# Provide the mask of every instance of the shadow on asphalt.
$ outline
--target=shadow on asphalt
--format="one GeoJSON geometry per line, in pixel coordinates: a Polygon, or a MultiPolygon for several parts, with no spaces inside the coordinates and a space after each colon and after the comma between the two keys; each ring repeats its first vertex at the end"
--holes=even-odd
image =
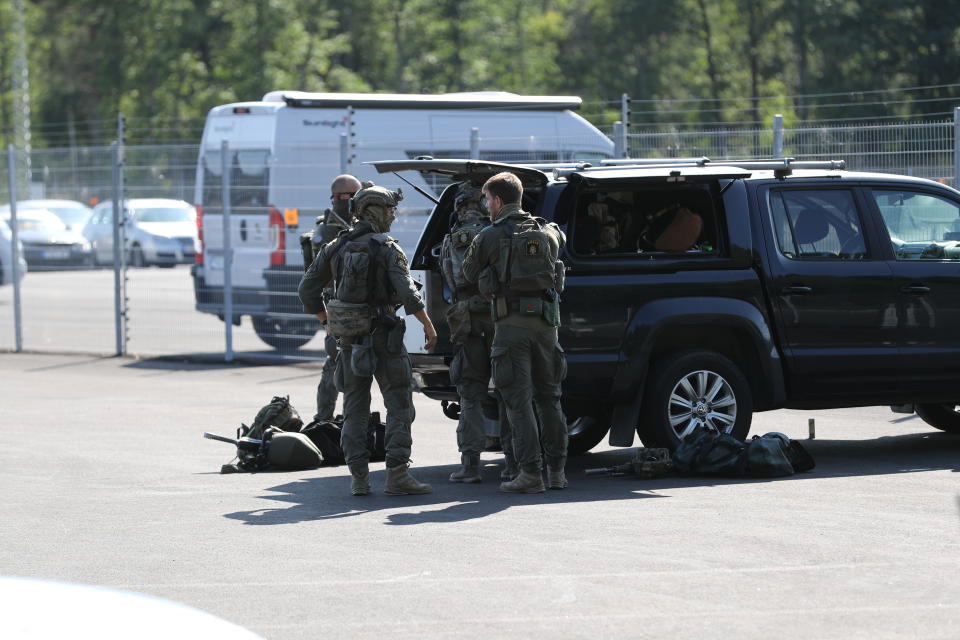
{"type": "Polygon", "coordinates": [[[223,352],[175,354],[138,359],[122,366],[126,368],[144,370],[185,371],[219,370],[239,367],[258,366],[298,365],[314,363],[319,364],[326,360],[325,350],[298,350],[296,359],[285,358],[273,351],[235,353],[233,362],[225,362],[223,352]]]}
{"type": "MultiPolygon", "coordinates": [[[[371,496],[355,497],[349,496],[349,478],[345,466],[338,475],[303,479],[268,487],[265,499],[290,503],[286,507],[229,513],[223,516],[252,525],[274,525],[348,517],[389,509],[385,524],[404,525],[459,522],[481,518],[513,507],[646,498],[668,498],[662,491],[677,488],[796,481],[857,476],[884,475],[941,470],[960,471],[960,436],[935,432],[882,437],[870,440],[803,440],[803,444],[817,461],[817,467],[812,471],[783,478],[769,479],[671,476],[655,480],[641,480],[634,477],[586,477],[582,471],[589,468],[611,466],[628,460],[634,450],[613,450],[571,458],[566,467],[570,485],[566,490],[548,490],[545,494],[518,495],[499,493],[497,480],[502,460],[485,462],[483,483],[474,485],[448,483],[447,476],[457,468],[456,464],[410,468],[417,479],[433,484],[434,493],[420,496],[386,496],[381,493],[385,478],[382,464],[371,464],[371,496]],[[408,509],[397,514],[396,509],[408,509]]],[[[276,478],[280,473],[267,473],[264,478],[276,478]]]]}

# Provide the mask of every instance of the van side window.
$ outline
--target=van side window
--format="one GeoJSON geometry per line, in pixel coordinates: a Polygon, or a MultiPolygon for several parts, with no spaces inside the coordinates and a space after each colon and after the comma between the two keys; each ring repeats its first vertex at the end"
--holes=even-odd
{"type": "Polygon", "coordinates": [[[675,257],[679,254],[690,255],[715,255],[717,251],[717,236],[718,222],[712,199],[707,188],[622,188],[586,191],[578,196],[569,242],[574,255],[602,257],[609,256],[641,255],[646,258],[675,257]]]}
{"type": "Polygon", "coordinates": [[[885,224],[897,260],[960,260],[960,207],[953,201],[925,193],[907,190],[873,189],[872,194],[885,224]]]}
{"type": "MultiPolygon", "coordinates": [[[[230,150],[231,173],[230,178],[230,191],[231,207],[264,207],[268,205],[269,171],[268,163],[269,150],[230,150]]],[[[221,152],[206,152],[202,157],[203,175],[203,206],[222,206],[222,167],[221,152]]]]}
{"type": "Polygon", "coordinates": [[[844,260],[860,260],[868,257],[862,226],[852,193],[844,189],[785,189],[772,191],[770,195],[770,209],[778,246],[781,254],[790,259],[844,260]]]}

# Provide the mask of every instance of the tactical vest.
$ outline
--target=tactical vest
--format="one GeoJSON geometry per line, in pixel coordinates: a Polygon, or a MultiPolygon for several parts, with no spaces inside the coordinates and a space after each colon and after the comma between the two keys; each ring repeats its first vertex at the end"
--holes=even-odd
{"type": "Polygon", "coordinates": [[[374,307],[390,305],[390,294],[388,290],[388,279],[376,257],[391,239],[385,234],[364,233],[356,236],[352,233],[341,237],[339,246],[330,260],[334,278],[333,298],[342,302],[355,303],[364,303],[374,307]]]}
{"type": "Polygon", "coordinates": [[[560,242],[558,229],[555,224],[547,222],[541,218],[533,217],[514,224],[511,235],[501,240],[500,271],[499,277],[503,289],[510,295],[530,295],[553,289],[559,292],[563,287],[562,281],[563,263],[558,259],[557,254],[560,242]]]}
{"type": "MultiPolygon", "coordinates": [[[[445,282],[455,294],[469,293],[475,290],[475,285],[466,280],[463,273],[463,263],[470,245],[474,239],[485,226],[478,219],[457,227],[444,237],[441,247],[441,268],[445,282]]],[[[455,299],[465,297],[461,295],[455,295],[455,299]]]]}

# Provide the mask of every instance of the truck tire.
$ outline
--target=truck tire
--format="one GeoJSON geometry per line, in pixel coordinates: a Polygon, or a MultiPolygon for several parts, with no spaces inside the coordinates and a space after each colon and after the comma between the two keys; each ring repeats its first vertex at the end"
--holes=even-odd
{"type": "Polygon", "coordinates": [[[752,419],[753,402],[750,386],[741,371],[732,361],[716,352],[698,350],[674,352],[663,357],[650,370],[637,431],[645,446],[664,447],[674,450],[685,436],[697,426],[712,426],[741,440],[747,437],[752,419]]]}
{"type": "Polygon", "coordinates": [[[915,410],[919,417],[930,426],[948,433],[955,434],[960,434],[960,415],[957,404],[954,403],[950,404],[916,404],[915,410]]]}
{"type": "Polygon", "coordinates": [[[300,319],[294,319],[264,316],[254,316],[252,320],[254,329],[258,337],[265,343],[279,351],[294,350],[304,346],[313,339],[319,329],[319,322],[310,318],[300,319]]]}
{"type": "Polygon", "coordinates": [[[605,415],[595,416],[567,416],[568,434],[568,446],[567,451],[569,456],[584,454],[601,442],[605,435],[609,432],[610,424],[609,416],[605,415]]]}

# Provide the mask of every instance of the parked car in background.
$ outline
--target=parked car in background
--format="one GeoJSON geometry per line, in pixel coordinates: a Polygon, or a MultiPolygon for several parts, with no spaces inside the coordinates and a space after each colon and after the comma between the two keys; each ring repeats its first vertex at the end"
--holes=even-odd
{"type": "Polygon", "coordinates": [[[27,265],[24,259],[23,254],[22,241],[17,240],[20,246],[19,253],[19,268],[14,270],[13,265],[12,236],[10,227],[5,223],[0,223],[0,286],[13,283],[14,274],[15,272],[21,281],[27,270],[27,265]]]}
{"type": "MultiPolygon", "coordinates": [[[[31,268],[50,268],[74,266],[89,267],[93,266],[93,256],[90,243],[79,231],[71,230],[57,215],[46,209],[22,209],[17,208],[17,221],[18,235],[23,247],[23,257],[31,268]]],[[[3,216],[7,227],[11,224],[9,209],[3,216]]]]}
{"type": "MultiPolygon", "coordinates": [[[[57,215],[70,230],[82,231],[86,223],[92,214],[92,209],[83,203],[71,200],[53,199],[19,201],[17,205],[18,211],[30,209],[45,209],[57,215]]],[[[9,204],[0,208],[0,213],[9,216],[9,204]]]]}
{"type": "MultiPolygon", "coordinates": [[[[194,262],[197,244],[197,233],[196,214],[193,206],[182,200],[164,199],[131,199],[126,201],[126,247],[128,264],[137,267],[153,265],[165,267],[194,262]]],[[[83,232],[93,246],[95,258],[98,264],[113,263],[113,201],[104,201],[96,206],[83,232]]]]}

